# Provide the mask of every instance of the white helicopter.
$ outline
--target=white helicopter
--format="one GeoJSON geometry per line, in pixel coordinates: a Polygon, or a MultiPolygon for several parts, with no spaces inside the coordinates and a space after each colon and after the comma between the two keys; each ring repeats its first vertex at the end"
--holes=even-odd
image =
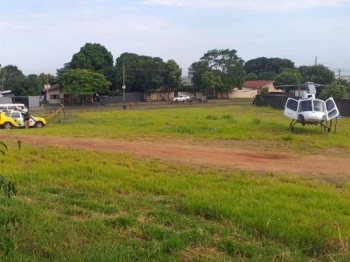
{"type": "Polygon", "coordinates": [[[304,84],[305,90],[300,90],[300,85],[298,92],[299,99],[288,98],[284,107],[284,115],[288,117],[293,119],[289,125],[292,132],[295,124],[299,123],[304,127],[306,124],[315,125],[321,124],[320,125],[324,130],[330,132],[332,125],[332,119],[333,119],[339,116],[339,111],[333,98],[332,97],[324,101],[320,99],[315,98],[316,92],[316,88],[314,83],[310,82],[307,82],[304,84]],[[328,120],[330,122],[328,125],[328,120]]]}

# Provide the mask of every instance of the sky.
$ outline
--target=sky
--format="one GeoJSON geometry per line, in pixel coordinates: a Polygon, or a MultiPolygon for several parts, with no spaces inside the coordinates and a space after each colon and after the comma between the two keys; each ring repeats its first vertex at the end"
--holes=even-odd
{"type": "Polygon", "coordinates": [[[124,52],[162,58],[164,62],[173,59],[182,69],[182,75],[187,76],[189,67],[207,52],[214,49],[233,49],[237,51],[237,55],[245,61],[261,57],[290,59],[296,66],[321,64],[343,75],[350,75],[350,0],[182,0],[4,0],[0,0],[0,66],[15,65],[26,75],[43,73],[56,75],[56,70],[61,68],[87,43],[96,43],[105,47],[112,54],[114,61],[124,52]]]}

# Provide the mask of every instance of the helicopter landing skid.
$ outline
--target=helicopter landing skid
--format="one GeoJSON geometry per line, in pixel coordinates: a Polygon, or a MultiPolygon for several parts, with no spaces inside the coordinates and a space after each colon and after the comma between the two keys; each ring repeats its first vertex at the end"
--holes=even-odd
{"type": "MultiPolygon", "coordinates": [[[[321,120],[320,124],[322,129],[323,127],[324,131],[330,132],[332,125],[332,121],[331,119],[328,127],[327,122],[327,120],[325,125],[323,120],[322,122],[321,120]]],[[[294,127],[294,125],[298,123],[302,124],[302,126],[305,126],[306,123],[302,121],[293,119],[290,124],[290,129],[293,133],[294,127]]]]}
{"type": "Polygon", "coordinates": [[[306,125],[301,122],[297,120],[293,119],[290,124],[290,129],[293,133],[294,127],[294,125],[298,123],[300,123],[304,125],[306,125]]]}
{"type": "Polygon", "coordinates": [[[324,131],[330,132],[332,125],[332,121],[331,119],[328,127],[327,122],[326,120],[326,124],[322,123],[325,121],[321,121],[320,123],[321,127],[321,130],[323,127],[324,131]]]}

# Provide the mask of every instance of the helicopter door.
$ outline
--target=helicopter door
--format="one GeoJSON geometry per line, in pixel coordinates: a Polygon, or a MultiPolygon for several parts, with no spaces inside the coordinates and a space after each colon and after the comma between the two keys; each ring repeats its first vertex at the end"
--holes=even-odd
{"type": "Polygon", "coordinates": [[[325,101],[327,113],[327,120],[330,120],[338,116],[339,115],[339,111],[333,98],[330,98],[325,101]]]}
{"type": "Polygon", "coordinates": [[[297,119],[298,101],[298,100],[292,98],[288,98],[288,99],[285,106],[284,113],[285,116],[295,119],[297,119]]]}

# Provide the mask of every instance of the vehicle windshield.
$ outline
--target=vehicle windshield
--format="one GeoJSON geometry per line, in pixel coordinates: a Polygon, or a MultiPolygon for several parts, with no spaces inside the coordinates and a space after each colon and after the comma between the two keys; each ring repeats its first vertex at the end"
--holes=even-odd
{"type": "Polygon", "coordinates": [[[300,103],[300,107],[299,112],[309,111],[313,111],[312,104],[312,100],[304,100],[306,101],[301,101],[300,103]]]}

